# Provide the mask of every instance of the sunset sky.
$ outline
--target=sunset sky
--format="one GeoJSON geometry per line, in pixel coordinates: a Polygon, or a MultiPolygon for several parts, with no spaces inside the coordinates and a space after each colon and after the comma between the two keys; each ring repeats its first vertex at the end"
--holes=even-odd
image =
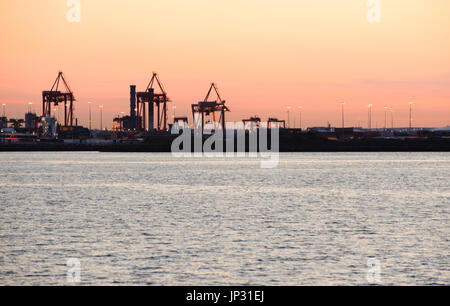
{"type": "Polygon", "coordinates": [[[134,84],[143,92],[154,70],[158,72],[177,109],[177,116],[190,116],[190,105],[203,99],[212,81],[216,82],[231,111],[227,121],[238,121],[251,116],[287,118],[287,105],[292,107],[292,124],[295,115],[298,124],[298,106],[303,106],[304,126],[340,125],[340,101],[346,101],[347,125],[367,125],[367,104],[373,104],[373,126],[384,127],[384,106],[394,107],[395,126],[408,126],[408,102],[414,101],[414,126],[440,127],[450,123],[450,0],[381,0],[382,10],[381,23],[369,23],[366,18],[369,9],[366,5],[367,0],[213,0],[81,0],[81,23],[69,23],[66,18],[69,9],[65,0],[1,0],[0,5],[0,104],[7,104],[7,117],[23,117],[29,101],[33,102],[33,109],[40,115],[42,111],[41,92],[50,88],[60,69],[64,72],[77,98],[75,114],[81,124],[88,126],[88,101],[93,101],[94,127],[98,127],[98,105],[104,105],[104,123],[111,129],[113,116],[129,110],[129,85],[134,84]]]}

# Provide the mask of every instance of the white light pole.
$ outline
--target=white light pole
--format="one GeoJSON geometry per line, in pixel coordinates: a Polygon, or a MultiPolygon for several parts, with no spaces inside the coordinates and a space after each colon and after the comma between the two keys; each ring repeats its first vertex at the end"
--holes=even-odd
{"type": "Polygon", "coordinates": [[[302,111],[303,107],[302,106],[298,106],[299,112],[300,125],[300,129],[302,129],[302,111]]]}
{"type": "Polygon", "coordinates": [[[369,104],[368,107],[369,111],[368,124],[368,129],[371,130],[372,124],[372,110],[373,104],[369,104]]]}
{"type": "Polygon", "coordinates": [[[391,126],[393,130],[394,128],[394,112],[393,108],[390,108],[391,116],[391,126]]]}
{"type": "Polygon", "coordinates": [[[175,125],[176,111],[177,107],[175,106],[173,106],[173,117],[174,123],[175,125]]]}
{"type": "Polygon", "coordinates": [[[103,130],[103,105],[101,105],[99,106],[100,112],[100,130],[103,130]]]}
{"type": "Polygon", "coordinates": [[[291,107],[289,106],[287,107],[288,121],[288,128],[291,128],[290,121],[290,113],[291,107]]]}
{"type": "Polygon", "coordinates": [[[415,103],[413,102],[409,102],[409,128],[411,131],[412,127],[412,105],[415,103]]]}
{"type": "Polygon", "coordinates": [[[384,127],[385,131],[387,128],[387,112],[388,108],[386,105],[384,108],[385,112],[385,116],[384,127]]]}
{"type": "Polygon", "coordinates": [[[89,108],[89,130],[92,130],[92,121],[91,106],[92,102],[88,102],[89,108]]]}
{"type": "Polygon", "coordinates": [[[345,138],[345,102],[341,102],[342,112],[342,136],[344,140],[345,138]]]}

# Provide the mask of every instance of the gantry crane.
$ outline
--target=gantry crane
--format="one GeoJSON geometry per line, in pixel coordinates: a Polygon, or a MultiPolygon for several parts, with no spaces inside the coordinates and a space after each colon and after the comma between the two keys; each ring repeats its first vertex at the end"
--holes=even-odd
{"type": "Polygon", "coordinates": [[[43,99],[43,117],[51,117],[52,105],[58,106],[60,103],[64,103],[64,127],[73,127],[73,115],[74,107],[73,102],[76,101],[74,95],[64,77],[63,72],[60,71],[50,91],[42,91],[43,99]],[[63,91],[60,90],[60,83],[62,83],[64,87],[63,91]]]}
{"type": "Polygon", "coordinates": [[[259,128],[261,123],[261,118],[257,117],[259,116],[254,116],[249,119],[245,119],[243,120],[244,128],[246,128],[247,124],[250,123],[251,123],[251,126],[249,127],[253,128],[253,126],[256,126],[256,128],[259,128]]]}
{"type": "Polygon", "coordinates": [[[286,121],[284,120],[279,120],[276,118],[269,118],[268,121],[268,129],[271,129],[275,123],[275,128],[279,128],[281,125],[285,130],[286,126],[286,121]]]}
{"type": "Polygon", "coordinates": [[[230,111],[228,107],[225,105],[226,101],[222,99],[216,86],[213,82],[207,94],[205,99],[197,104],[192,104],[192,109],[194,120],[194,125],[197,129],[197,126],[198,121],[195,114],[199,114],[201,122],[202,135],[205,127],[205,117],[212,115],[213,117],[214,129],[221,127],[225,134],[226,128],[225,113],[230,111]],[[209,101],[211,95],[214,91],[218,99],[213,101],[209,101]],[[216,119],[216,112],[220,112],[220,116],[218,122],[216,119]]]}
{"type": "Polygon", "coordinates": [[[147,131],[147,130],[151,131],[155,130],[154,117],[154,109],[156,105],[157,111],[157,122],[156,131],[167,131],[168,120],[167,105],[168,102],[171,102],[157,74],[158,73],[154,73],[149,83],[145,92],[139,92],[136,94],[137,100],[137,118],[143,117],[141,121],[138,125],[138,131],[142,130],[147,131]],[[155,89],[159,89],[160,93],[155,93],[155,89]],[[148,104],[148,116],[147,111],[146,104],[148,104]],[[146,126],[148,121],[148,127],[146,126]]]}

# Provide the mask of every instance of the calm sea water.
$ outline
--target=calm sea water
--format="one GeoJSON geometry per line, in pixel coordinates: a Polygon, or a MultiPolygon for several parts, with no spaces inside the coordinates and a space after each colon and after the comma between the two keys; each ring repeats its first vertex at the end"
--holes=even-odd
{"type": "Polygon", "coordinates": [[[282,154],[279,169],[260,169],[259,161],[252,159],[176,159],[167,154],[54,153],[0,153],[0,285],[67,285],[68,259],[75,258],[81,262],[81,285],[368,285],[369,259],[378,260],[381,285],[450,285],[449,217],[450,213],[450,153],[342,153],[282,154]]]}

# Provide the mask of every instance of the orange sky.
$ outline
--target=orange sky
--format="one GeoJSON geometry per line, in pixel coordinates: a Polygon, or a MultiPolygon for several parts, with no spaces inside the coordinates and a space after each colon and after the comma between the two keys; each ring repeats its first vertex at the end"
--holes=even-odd
{"type": "Polygon", "coordinates": [[[81,124],[88,125],[88,100],[94,103],[94,127],[98,126],[98,105],[104,104],[105,125],[111,128],[113,115],[129,111],[129,84],[135,84],[144,91],[153,71],[158,72],[170,96],[177,106],[177,115],[191,117],[189,105],[203,99],[211,81],[217,83],[231,110],[228,121],[237,121],[256,114],[265,119],[268,115],[285,119],[287,106],[303,106],[304,126],[340,124],[340,101],[346,101],[347,125],[367,125],[367,104],[373,103],[373,127],[384,125],[384,106],[394,107],[395,126],[408,126],[408,101],[414,101],[414,124],[420,126],[442,126],[450,123],[450,0],[382,0],[382,23],[368,23],[366,0],[132,0],[122,1],[100,0],[81,0],[81,23],[69,23],[66,19],[68,8],[65,0],[1,0],[0,5],[0,104],[7,103],[7,114],[11,117],[22,117],[30,100],[34,110],[41,114],[41,90],[49,90],[59,70],[63,70],[77,98],[75,114],[81,124]]]}

